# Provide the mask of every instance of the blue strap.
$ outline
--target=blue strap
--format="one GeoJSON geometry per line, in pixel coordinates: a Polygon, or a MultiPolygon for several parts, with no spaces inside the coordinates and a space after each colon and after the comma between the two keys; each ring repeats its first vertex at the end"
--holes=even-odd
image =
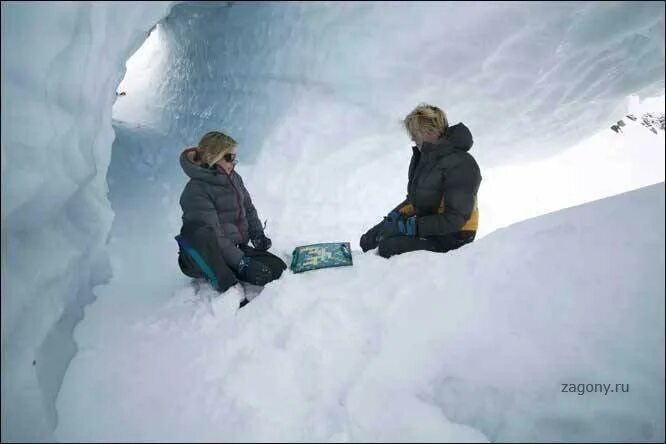
{"type": "Polygon", "coordinates": [[[216,275],[210,267],[197,251],[180,235],[177,235],[175,238],[181,248],[192,258],[203,273],[204,273],[211,284],[216,290],[220,291],[220,287],[216,275]]]}

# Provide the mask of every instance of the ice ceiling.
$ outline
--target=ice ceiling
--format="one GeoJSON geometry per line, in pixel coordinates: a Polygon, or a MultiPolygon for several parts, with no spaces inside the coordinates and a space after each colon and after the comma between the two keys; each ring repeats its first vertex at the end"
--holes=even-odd
{"type": "Polygon", "coordinates": [[[473,130],[477,144],[483,146],[476,154],[485,165],[547,155],[601,127],[618,115],[628,94],[652,95],[664,88],[664,5],[633,3],[458,3],[408,2],[404,3],[283,4],[211,6],[188,3],[175,6],[162,25],[162,40],[167,56],[151,84],[123,100],[143,104],[148,113],[137,120],[148,120],[163,132],[180,135],[184,141],[195,142],[204,131],[222,127],[236,135],[255,156],[272,133],[296,109],[307,109],[308,119],[319,124],[315,129],[302,124],[302,133],[335,134],[333,140],[320,140],[330,150],[340,149],[345,143],[366,135],[395,130],[401,117],[421,101],[433,102],[446,110],[452,122],[463,121],[473,130]]]}

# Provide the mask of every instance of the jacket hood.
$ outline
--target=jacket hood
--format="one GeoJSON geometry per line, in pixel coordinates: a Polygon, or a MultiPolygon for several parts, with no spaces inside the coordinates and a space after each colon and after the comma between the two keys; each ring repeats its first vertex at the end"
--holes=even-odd
{"type": "Polygon", "coordinates": [[[222,171],[216,168],[207,168],[203,167],[196,147],[190,147],[183,151],[180,156],[180,164],[186,175],[192,179],[196,179],[211,183],[219,184],[227,181],[229,176],[222,171]]]}
{"type": "Polygon", "coordinates": [[[459,123],[455,125],[448,128],[443,138],[449,141],[449,142],[454,148],[465,151],[469,151],[473,144],[473,138],[471,132],[463,123],[459,123]]]}
{"type": "Polygon", "coordinates": [[[452,149],[465,151],[469,151],[473,144],[473,139],[470,131],[462,122],[449,127],[443,136],[436,144],[424,143],[423,150],[428,152],[429,150],[438,151],[442,150],[447,151],[452,149]]]}

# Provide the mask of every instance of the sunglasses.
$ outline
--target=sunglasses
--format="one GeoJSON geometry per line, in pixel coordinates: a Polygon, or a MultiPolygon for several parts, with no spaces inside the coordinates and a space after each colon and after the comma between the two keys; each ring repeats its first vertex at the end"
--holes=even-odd
{"type": "Polygon", "coordinates": [[[235,161],[237,156],[236,153],[228,153],[224,155],[223,158],[225,161],[230,163],[235,161]]]}

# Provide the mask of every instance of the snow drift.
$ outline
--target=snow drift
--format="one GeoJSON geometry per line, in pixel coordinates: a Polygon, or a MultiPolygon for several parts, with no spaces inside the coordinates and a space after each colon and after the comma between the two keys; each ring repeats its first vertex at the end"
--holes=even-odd
{"type": "Polygon", "coordinates": [[[354,254],[354,266],[299,274],[290,273],[269,285],[248,307],[237,309],[242,290],[237,286],[220,297],[206,289],[197,294],[171,258],[148,265],[140,283],[142,301],[120,284],[143,259],[115,265],[119,284],[105,286],[77,330],[76,339],[81,347],[66,375],[58,405],[61,417],[56,436],[65,441],[354,441],[476,441],[659,442],[664,440],[664,183],[518,223],[446,255],[420,251],[386,260],[372,253],[354,254]],[[611,384],[613,392],[562,392],[562,385],[611,384]]]}

